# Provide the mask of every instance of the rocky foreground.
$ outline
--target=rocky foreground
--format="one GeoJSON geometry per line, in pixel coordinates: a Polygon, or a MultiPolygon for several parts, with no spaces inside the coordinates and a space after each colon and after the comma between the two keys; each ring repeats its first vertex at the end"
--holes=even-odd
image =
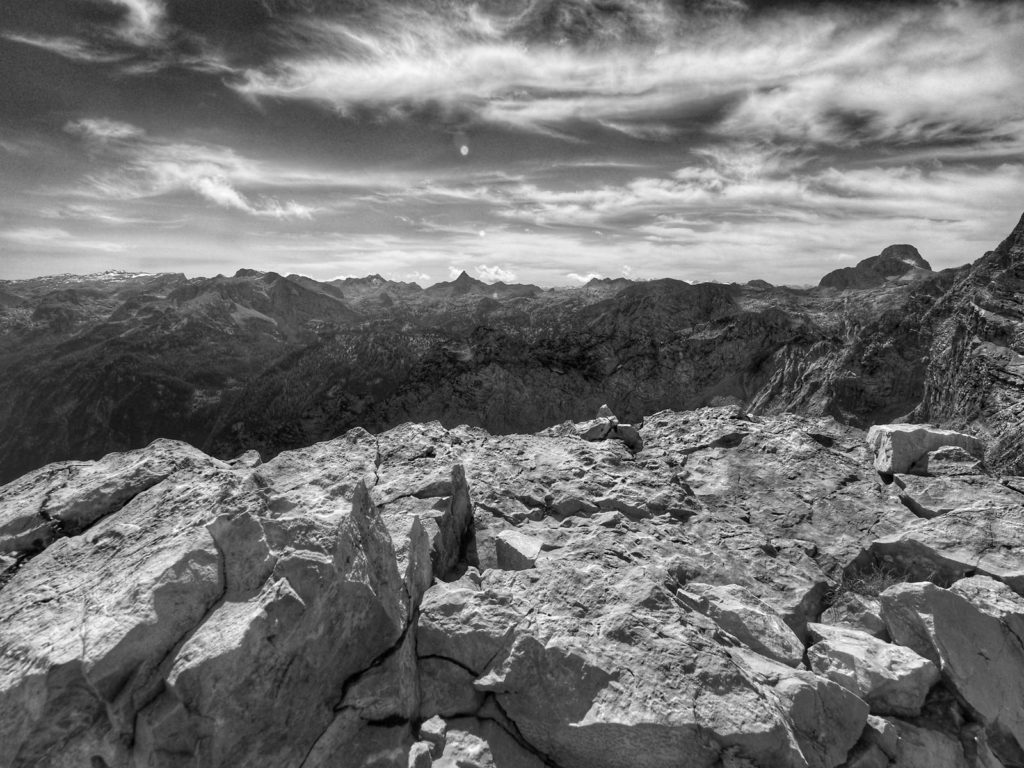
{"type": "Polygon", "coordinates": [[[861,432],[826,418],[752,417],[733,407],[653,414],[635,431],[610,416],[529,435],[493,436],[478,428],[409,423],[375,436],[361,429],[262,463],[254,452],[225,463],[178,441],[159,440],[138,451],[49,465],[0,489],[0,734],[0,767],[101,768],[415,766],[592,768],[657,767],[971,768],[1024,765],[1024,480],[993,475],[979,459],[986,447],[964,435],[902,425],[861,432]]]}

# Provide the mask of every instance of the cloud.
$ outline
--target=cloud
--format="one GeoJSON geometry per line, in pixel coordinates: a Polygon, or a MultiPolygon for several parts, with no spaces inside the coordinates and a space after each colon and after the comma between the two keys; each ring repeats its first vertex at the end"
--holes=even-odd
{"type": "Polygon", "coordinates": [[[65,132],[100,142],[121,141],[142,138],[145,134],[144,130],[134,125],[105,118],[94,119],[85,118],[70,122],[65,125],[65,132]]]}
{"type": "Polygon", "coordinates": [[[6,33],[0,36],[7,40],[39,48],[73,61],[92,63],[109,63],[121,61],[129,57],[124,53],[104,50],[77,38],[62,36],[51,37],[39,35],[6,33]]]}
{"type": "Polygon", "coordinates": [[[497,265],[478,265],[474,267],[477,278],[487,283],[504,282],[508,283],[516,280],[517,276],[515,272],[497,265]]]}
{"type": "Polygon", "coordinates": [[[604,275],[594,272],[581,275],[581,274],[571,272],[566,274],[566,277],[582,284],[587,283],[594,279],[598,279],[599,280],[604,279],[604,275]]]}
{"type": "Polygon", "coordinates": [[[645,46],[618,29],[623,39],[603,38],[599,47],[558,44],[523,36],[521,25],[462,8],[416,11],[393,3],[385,7],[384,16],[362,26],[322,19],[297,29],[292,51],[264,66],[248,70],[232,86],[247,96],[321,102],[346,115],[369,109],[385,120],[428,112],[449,121],[487,123],[569,137],[581,124],[605,127],[645,141],[663,139],[700,129],[728,138],[848,147],[852,144],[946,142],[1024,146],[1024,71],[1018,65],[1019,51],[1024,49],[1024,10],[1012,4],[983,5],[967,2],[863,14],[832,9],[815,13],[764,14],[736,23],[688,29],[665,4],[651,3],[654,23],[644,25],[645,46]]]}
{"type": "Polygon", "coordinates": [[[65,130],[101,147],[108,155],[111,168],[87,177],[87,189],[93,194],[108,198],[126,200],[160,196],[183,191],[190,191],[222,208],[238,211],[254,216],[278,219],[311,219],[316,208],[293,201],[282,202],[269,195],[252,196],[239,189],[239,185],[258,186],[273,178],[259,163],[242,157],[225,147],[169,142],[148,136],[144,130],[134,125],[105,118],[87,118],[68,123],[65,130]]]}
{"type": "Polygon", "coordinates": [[[163,37],[166,9],[163,3],[159,0],[106,0],[111,4],[124,9],[125,13],[118,31],[119,36],[125,40],[135,45],[145,45],[160,41],[163,37]]]}
{"type": "Polygon", "coordinates": [[[74,236],[62,229],[49,227],[24,227],[4,231],[0,231],[0,238],[19,245],[34,248],[57,249],[69,249],[115,253],[123,252],[125,248],[123,244],[85,239],[74,236]]]}

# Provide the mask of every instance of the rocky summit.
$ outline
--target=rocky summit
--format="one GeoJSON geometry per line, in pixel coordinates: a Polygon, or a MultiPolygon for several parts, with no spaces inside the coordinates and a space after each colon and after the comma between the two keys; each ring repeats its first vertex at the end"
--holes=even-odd
{"type": "Polygon", "coordinates": [[[950,430],[879,426],[871,435],[825,416],[753,415],[731,406],[651,413],[632,427],[604,407],[593,421],[560,423],[534,434],[493,435],[478,427],[409,422],[376,435],[361,429],[261,462],[254,452],[226,462],[172,439],[93,460],[52,463],[0,488],[0,765],[4,768],[358,767],[569,768],[982,767],[1024,765],[1024,485],[985,466],[986,447],[950,430]]]}

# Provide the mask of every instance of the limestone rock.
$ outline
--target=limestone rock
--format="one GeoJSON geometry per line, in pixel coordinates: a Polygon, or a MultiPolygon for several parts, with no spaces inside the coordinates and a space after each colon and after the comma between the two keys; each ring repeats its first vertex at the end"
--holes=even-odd
{"type": "MultiPolygon", "coordinates": [[[[177,755],[195,752],[214,765],[276,766],[305,756],[331,726],[331,708],[349,678],[366,668],[400,638],[405,623],[400,581],[388,535],[363,486],[355,486],[353,501],[337,503],[331,520],[273,513],[288,497],[214,461],[186,452],[187,461],[174,462],[182,452],[175,446],[157,446],[156,459],[135,455],[105,460],[116,482],[103,483],[93,465],[85,468],[86,482],[50,494],[71,510],[96,510],[95,498],[118,499],[134,493],[123,507],[92,524],[83,534],[59,539],[22,566],[3,590],[0,617],[0,739],[5,746],[0,765],[83,765],[95,757],[114,767],[137,761],[156,766],[179,765],[177,755]],[[165,472],[165,447],[177,469],[151,486],[152,478],[165,472]],[[266,701],[291,701],[285,715],[266,701]],[[340,659],[330,651],[338,647],[350,648],[340,659]]],[[[31,483],[24,491],[31,499],[39,486],[31,483]]]]}
{"type": "Polygon", "coordinates": [[[433,765],[432,750],[432,745],[424,741],[420,741],[413,744],[409,751],[408,762],[408,768],[429,768],[433,765]]]}
{"type": "Polygon", "coordinates": [[[540,554],[543,543],[541,540],[514,530],[501,531],[497,538],[496,549],[498,567],[508,570],[522,570],[533,568],[540,554]]]}
{"type": "Polygon", "coordinates": [[[888,633],[884,622],[880,616],[880,600],[876,597],[860,594],[851,591],[840,594],[823,613],[821,617],[821,623],[858,630],[878,639],[889,640],[888,633]]]}
{"type": "Polygon", "coordinates": [[[926,472],[931,476],[942,477],[956,477],[981,475],[985,474],[984,464],[980,459],[963,448],[958,446],[946,446],[930,452],[926,455],[925,460],[921,460],[914,466],[920,469],[919,474],[926,472]]]}
{"type": "Polygon", "coordinates": [[[443,752],[445,747],[447,730],[447,725],[443,719],[437,716],[433,716],[422,723],[420,727],[419,734],[420,739],[426,742],[430,745],[431,754],[438,758],[443,752]]]}
{"type": "MultiPolygon", "coordinates": [[[[255,466],[228,465],[195,452],[172,466],[169,474],[79,530],[69,529],[44,548],[6,556],[0,599],[0,766],[74,768],[101,760],[110,768],[188,768],[192,765],[327,768],[350,764],[407,766],[445,717],[449,730],[435,764],[663,768],[684,758],[695,767],[829,768],[890,754],[865,726],[869,705],[843,686],[799,666],[808,624],[818,620],[845,573],[884,562],[877,542],[962,518],[940,554],[965,547],[950,575],[1003,564],[1010,583],[1014,551],[990,546],[1001,538],[1013,543],[1013,508],[992,506],[972,519],[961,509],[921,521],[880,485],[862,433],[825,418],[750,416],[736,406],[654,414],[645,420],[642,454],[615,439],[590,442],[554,429],[538,435],[491,435],[476,427],[408,423],[374,436],[361,428],[255,466]]],[[[109,481],[111,499],[134,483],[130,455],[104,458],[64,489],[56,467],[2,489],[8,509],[36,511],[48,493],[54,500],[109,481]]],[[[1012,591],[967,579],[948,592],[987,620],[1013,633],[1019,613],[1012,591]]],[[[914,725],[953,734],[964,726],[939,652],[928,656],[944,673],[914,725]]],[[[981,735],[1000,757],[1010,756],[1011,721],[990,716],[981,735]]],[[[867,622],[875,607],[868,599],[843,609],[844,620],[867,622]]],[[[944,480],[991,484],[986,475],[945,476],[944,480]]]]}
{"type": "Polygon", "coordinates": [[[942,515],[961,508],[1010,507],[1019,506],[1024,499],[1019,493],[986,476],[956,476],[924,477],[909,475],[895,475],[894,480],[900,500],[918,517],[928,519],[942,515]]]}
{"type": "Polygon", "coordinates": [[[809,766],[836,766],[845,762],[847,756],[862,734],[869,714],[868,705],[855,694],[844,687],[824,678],[802,670],[794,670],[747,651],[736,651],[731,654],[769,693],[774,692],[786,713],[803,760],[809,766]]]}
{"type": "Polygon", "coordinates": [[[819,624],[810,624],[809,629],[816,642],[807,650],[812,671],[850,689],[869,704],[872,714],[910,716],[919,714],[929,690],[939,679],[939,670],[934,664],[908,648],[887,643],[862,632],[819,624]]]}
{"type": "MultiPolygon", "coordinates": [[[[972,436],[949,430],[939,429],[924,425],[906,424],[875,425],[868,431],[867,440],[875,455],[874,466],[877,471],[884,474],[906,473],[932,451],[945,446],[954,446],[962,448],[973,455],[980,457],[984,454],[984,445],[980,440],[972,436]]],[[[919,467],[919,471],[927,471],[927,467],[919,467]]]]}
{"type": "Polygon", "coordinates": [[[910,583],[893,586],[882,594],[883,617],[894,641],[911,648],[940,667],[943,679],[977,715],[984,727],[992,749],[1003,762],[1014,764],[1024,759],[1024,713],[1019,704],[1024,696],[1024,644],[1019,634],[1024,608],[1024,600],[1004,585],[986,577],[971,577],[946,590],[929,583],[910,583]]]}
{"type": "Polygon", "coordinates": [[[893,720],[899,734],[899,739],[894,764],[900,768],[969,768],[961,743],[956,739],[940,732],[919,727],[903,721],[893,720]]]}
{"type": "Polygon", "coordinates": [[[950,583],[973,573],[991,576],[1004,582],[1018,592],[1024,592],[1024,505],[1010,507],[973,507],[959,508],[931,520],[923,520],[906,527],[903,531],[880,538],[870,545],[868,553],[876,562],[896,569],[913,579],[950,583]]]}
{"type": "Polygon", "coordinates": [[[432,764],[439,768],[510,768],[543,768],[547,763],[521,746],[504,728],[492,720],[464,717],[449,720],[444,753],[432,764]]]}
{"type": "Polygon", "coordinates": [[[712,618],[721,628],[734,636],[754,651],[792,667],[801,666],[805,646],[796,635],[773,609],[744,587],[737,585],[713,586],[694,582],[686,585],[678,594],[696,609],[712,618]]]}
{"type": "Polygon", "coordinates": [[[44,467],[0,488],[0,553],[9,552],[15,553],[39,551],[61,536],[75,535],[126,504],[136,496],[161,482],[180,468],[226,466],[185,443],[160,439],[141,449],[122,454],[110,454],[96,461],[82,462],[65,462],[44,467]]]}

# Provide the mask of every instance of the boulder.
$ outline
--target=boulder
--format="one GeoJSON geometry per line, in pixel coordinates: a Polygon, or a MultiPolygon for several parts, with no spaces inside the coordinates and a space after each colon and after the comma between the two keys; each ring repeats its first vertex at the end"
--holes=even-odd
{"type": "Polygon", "coordinates": [[[971,574],[987,575],[1004,582],[1017,592],[1024,592],[1024,505],[1010,507],[972,507],[958,508],[931,520],[920,520],[901,531],[871,542],[867,554],[878,564],[905,574],[910,580],[928,580],[948,584],[971,574]]]}
{"type": "Polygon", "coordinates": [[[894,585],[882,594],[882,616],[895,643],[907,646],[940,667],[943,679],[970,708],[984,727],[992,750],[1005,763],[1016,764],[1024,760],[1024,709],[1019,705],[1024,698],[1024,646],[1021,635],[1024,600],[1005,585],[987,577],[973,577],[959,582],[951,589],[943,589],[927,582],[894,585]]]}
{"type": "Polygon", "coordinates": [[[802,761],[808,766],[837,766],[845,763],[850,751],[862,735],[869,713],[868,705],[855,694],[844,687],[824,678],[803,670],[795,670],[746,651],[734,651],[731,655],[764,689],[768,695],[774,695],[782,706],[801,754],[802,761]]]}
{"type": "Polygon", "coordinates": [[[888,641],[889,637],[885,625],[880,616],[880,602],[877,597],[847,591],[838,595],[822,614],[820,623],[857,630],[879,639],[888,641]]]}
{"type": "Polygon", "coordinates": [[[528,750],[504,728],[493,720],[470,717],[463,717],[449,720],[444,753],[433,761],[435,768],[529,768],[542,768],[550,764],[528,750]]]}
{"type": "Polygon", "coordinates": [[[959,740],[945,733],[916,726],[900,720],[892,720],[899,734],[894,764],[900,768],[969,768],[962,745],[959,740]]]}
{"type": "Polygon", "coordinates": [[[738,585],[714,586],[695,582],[688,584],[676,594],[697,610],[713,619],[719,626],[756,652],[792,667],[801,666],[805,646],[774,609],[747,589],[738,585]]]}
{"type": "Polygon", "coordinates": [[[507,570],[526,570],[534,567],[542,549],[543,541],[515,530],[505,530],[498,534],[496,544],[497,567],[507,570]]]}
{"type": "Polygon", "coordinates": [[[421,740],[427,742],[430,746],[431,755],[439,757],[444,751],[446,741],[447,725],[441,717],[434,716],[421,723],[419,731],[419,736],[421,740]]]}
{"type": "Polygon", "coordinates": [[[884,642],[863,632],[820,624],[809,624],[809,631],[816,641],[807,651],[812,671],[849,689],[867,702],[873,714],[911,716],[919,715],[930,688],[940,679],[939,670],[934,664],[908,648],[884,642]]]}
{"type": "MultiPolygon", "coordinates": [[[[925,425],[907,424],[872,425],[867,436],[867,443],[874,452],[874,467],[880,473],[888,475],[907,472],[930,452],[945,446],[954,446],[959,447],[980,458],[984,455],[984,445],[978,438],[954,431],[939,429],[925,425]]],[[[917,471],[927,471],[926,467],[919,467],[917,471]]]]}
{"type": "Polygon", "coordinates": [[[409,751],[408,760],[408,768],[430,768],[434,764],[432,756],[432,745],[424,740],[413,744],[409,751]]]}

